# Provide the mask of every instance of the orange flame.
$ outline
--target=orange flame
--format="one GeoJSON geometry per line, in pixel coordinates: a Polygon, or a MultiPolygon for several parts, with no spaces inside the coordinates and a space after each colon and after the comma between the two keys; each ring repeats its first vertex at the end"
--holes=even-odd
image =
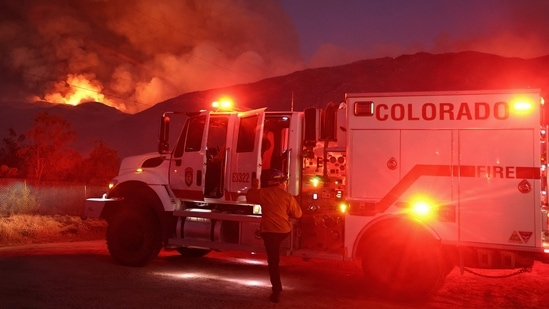
{"type": "Polygon", "coordinates": [[[89,79],[83,75],[76,75],[68,74],[66,83],[59,84],[57,88],[63,88],[63,93],[60,91],[48,94],[45,95],[45,100],[49,102],[69,104],[75,106],[81,103],[94,101],[95,102],[100,102],[113,107],[113,103],[106,99],[104,95],[101,93],[102,87],[100,83],[89,79]]]}

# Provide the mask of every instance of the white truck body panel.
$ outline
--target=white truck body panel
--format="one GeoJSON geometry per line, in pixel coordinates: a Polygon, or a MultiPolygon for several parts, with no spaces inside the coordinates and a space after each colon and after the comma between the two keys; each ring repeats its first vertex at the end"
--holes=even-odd
{"type": "Polygon", "coordinates": [[[347,94],[347,155],[348,161],[347,198],[351,205],[351,214],[346,217],[345,246],[349,251],[355,246],[359,234],[370,222],[389,213],[398,213],[394,206],[414,199],[417,194],[426,197],[450,214],[443,220],[425,222],[443,243],[467,244],[477,246],[495,246],[540,247],[542,226],[546,220],[541,213],[540,155],[540,91],[530,90],[514,91],[475,91],[398,94],[347,94]],[[366,106],[371,103],[371,115],[355,115],[357,101],[366,106]],[[515,109],[518,100],[526,100],[534,105],[527,110],[515,109]],[[368,207],[376,208],[375,214],[365,216],[360,214],[361,206],[366,212],[368,207]],[[530,188],[522,193],[525,185],[530,188]]]}

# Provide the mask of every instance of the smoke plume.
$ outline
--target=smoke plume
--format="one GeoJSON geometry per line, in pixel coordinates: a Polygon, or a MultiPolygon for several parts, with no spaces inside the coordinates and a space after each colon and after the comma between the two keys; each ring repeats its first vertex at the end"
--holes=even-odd
{"type": "Polygon", "coordinates": [[[286,74],[302,67],[297,35],[289,16],[284,12],[276,0],[135,0],[4,0],[0,5],[0,68],[4,73],[0,80],[5,86],[0,93],[0,100],[43,100],[56,103],[78,104],[87,101],[98,101],[130,113],[138,112],[159,102],[186,92],[256,81],[267,77],[286,74]]]}

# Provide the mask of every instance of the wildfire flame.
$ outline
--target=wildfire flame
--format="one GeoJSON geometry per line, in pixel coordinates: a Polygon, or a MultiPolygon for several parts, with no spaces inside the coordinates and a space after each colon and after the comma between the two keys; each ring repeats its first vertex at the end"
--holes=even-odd
{"type": "Polygon", "coordinates": [[[78,75],[68,74],[66,82],[58,83],[55,88],[57,91],[45,95],[44,99],[49,102],[56,103],[63,103],[75,106],[81,103],[88,102],[100,102],[110,106],[114,106],[113,102],[105,98],[105,97],[102,93],[102,85],[98,82],[83,75],[78,75]]]}

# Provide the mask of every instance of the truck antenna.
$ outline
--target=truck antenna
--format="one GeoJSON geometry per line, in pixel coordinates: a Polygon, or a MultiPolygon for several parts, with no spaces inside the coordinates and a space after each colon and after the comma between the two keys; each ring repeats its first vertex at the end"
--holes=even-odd
{"type": "Polygon", "coordinates": [[[291,112],[295,111],[294,110],[294,93],[292,90],[291,103],[291,112]]]}

